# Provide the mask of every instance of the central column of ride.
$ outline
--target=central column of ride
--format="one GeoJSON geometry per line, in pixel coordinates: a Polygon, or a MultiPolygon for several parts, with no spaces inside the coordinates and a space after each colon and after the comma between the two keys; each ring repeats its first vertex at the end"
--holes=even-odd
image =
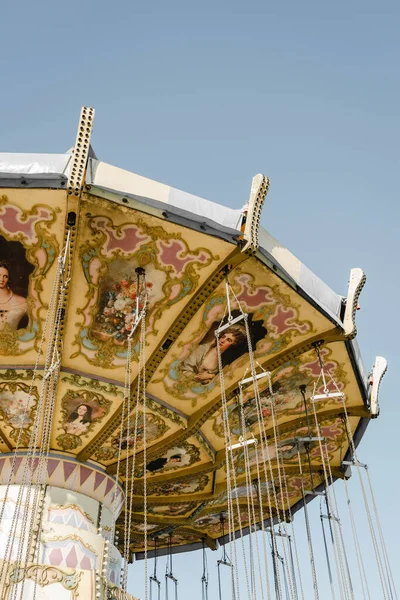
{"type": "Polygon", "coordinates": [[[80,463],[70,458],[51,454],[47,460],[47,484],[40,486],[41,494],[36,494],[36,498],[40,497],[42,504],[40,510],[34,506],[35,490],[39,487],[35,482],[21,490],[22,475],[27,457],[22,453],[15,458],[11,454],[0,457],[0,556],[4,582],[2,600],[33,600],[73,600],[80,598],[87,600],[100,600],[106,597],[104,588],[108,587],[107,598],[122,598],[120,586],[122,561],[120,551],[111,543],[114,519],[112,514],[119,514],[125,495],[120,485],[108,474],[94,465],[80,463]],[[31,547],[36,546],[36,551],[31,553],[35,560],[30,562],[18,560],[18,548],[21,544],[26,549],[30,537],[31,547]],[[29,530],[24,526],[23,517],[28,502],[30,516],[34,513],[40,516],[40,521],[34,520],[33,535],[29,536],[29,530]],[[13,539],[11,552],[6,556],[7,540],[13,539]]]}

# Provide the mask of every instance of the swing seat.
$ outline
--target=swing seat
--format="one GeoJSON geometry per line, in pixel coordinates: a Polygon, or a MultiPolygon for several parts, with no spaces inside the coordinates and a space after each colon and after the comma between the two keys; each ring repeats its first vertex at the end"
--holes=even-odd
{"type": "Polygon", "coordinates": [[[322,400],[338,398],[344,398],[344,394],[341,392],[327,392],[325,393],[312,395],[310,398],[310,402],[314,402],[322,400]]]}

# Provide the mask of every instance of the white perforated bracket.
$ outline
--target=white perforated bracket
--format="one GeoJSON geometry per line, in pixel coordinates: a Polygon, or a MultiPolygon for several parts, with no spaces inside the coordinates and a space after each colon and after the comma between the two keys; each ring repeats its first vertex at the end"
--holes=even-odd
{"type": "Polygon", "coordinates": [[[388,365],[387,360],[383,357],[376,357],[375,361],[369,381],[370,389],[369,400],[370,408],[370,412],[371,418],[376,418],[379,416],[380,410],[378,398],[380,384],[387,370],[388,365]]]}
{"type": "Polygon", "coordinates": [[[343,321],[344,333],[348,339],[352,339],[356,337],[357,331],[355,319],[355,315],[358,308],[358,299],[366,281],[366,277],[362,269],[358,268],[353,268],[350,273],[350,277],[349,281],[345,312],[343,321]]]}
{"type": "Polygon", "coordinates": [[[89,107],[83,107],[81,110],[79,123],[76,140],[73,152],[73,159],[70,172],[67,191],[69,195],[80,196],[83,184],[89,154],[91,134],[92,133],[95,110],[89,107]]]}
{"type": "Polygon", "coordinates": [[[243,252],[247,251],[254,252],[258,249],[259,243],[258,236],[261,213],[266,196],[269,188],[270,182],[268,178],[262,174],[258,174],[253,178],[249,200],[247,208],[247,215],[243,237],[245,243],[242,249],[243,252]]]}

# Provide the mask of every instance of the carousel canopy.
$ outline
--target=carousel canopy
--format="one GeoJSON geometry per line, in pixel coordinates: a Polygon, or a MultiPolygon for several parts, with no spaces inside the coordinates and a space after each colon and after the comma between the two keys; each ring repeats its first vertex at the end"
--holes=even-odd
{"type": "MultiPolygon", "coordinates": [[[[1,333],[0,338],[0,448],[5,462],[15,449],[18,428],[24,428],[20,449],[27,445],[39,396],[46,348],[40,348],[57,266],[68,232],[69,275],[61,320],[60,371],[55,398],[50,447],[53,458],[81,469],[86,465],[112,478],[117,476],[130,500],[131,550],[139,556],[144,548],[144,526],[149,535],[149,547],[157,538],[160,549],[170,544],[178,551],[199,547],[204,539],[212,549],[223,536],[221,522],[227,511],[226,416],[233,453],[235,480],[231,495],[242,507],[242,529],[248,525],[248,476],[259,483],[261,495],[256,515],[273,518],[289,507],[292,514],[301,506],[304,488],[317,489],[323,482],[319,440],[323,437],[333,478],[344,478],[347,469],[342,462],[352,454],[343,414],[345,404],[352,434],[357,445],[370,418],[377,415],[377,389],[371,390],[356,341],[355,309],[365,278],[360,268],[352,271],[346,297],[334,292],[258,224],[268,186],[266,177],[255,176],[247,206],[242,210],[234,210],[99,161],[89,150],[79,195],[73,193],[69,183],[74,173],[74,154],[0,154],[0,262],[6,266],[15,305],[12,311],[0,310],[1,333]],[[145,339],[146,365],[146,406],[126,408],[127,345],[137,308],[137,269],[144,269],[147,298],[145,339]],[[247,439],[270,440],[271,480],[260,482],[256,474],[261,445],[243,445],[243,411],[247,439]],[[285,468],[286,499],[271,491],[282,460],[285,468]],[[314,394],[318,425],[307,422],[303,404],[314,394]],[[310,458],[303,480],[299,473],[298,455],[310,458]],[[249,364],[249,342],[254,360],[253,378],[249,364]],[[326,380],[320,380],[322,361],[326,380]],[[247,328],[239,316],[245,312],[247,328]]],[[[133,400],[138,384],[140,349],[138,337],[133,336],[129,388],[133,400]]],[[[54,485],[68,488],[70,470],[53,465],[54,485]]],[[[124,528],[126,504],[116,525],[124,528]]],[[[86,494],[84,470],[79,483],[86,494]]]]}

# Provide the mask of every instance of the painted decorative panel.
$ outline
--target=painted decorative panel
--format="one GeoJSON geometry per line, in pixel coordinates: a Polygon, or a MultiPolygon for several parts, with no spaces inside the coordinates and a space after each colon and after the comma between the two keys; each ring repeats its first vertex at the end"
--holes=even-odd
{"type": "Polygon", "coordinates": [[[19,364],[35,363],[35,355],[38,349],[46,315],[46,308],[52,287],[56,264],[63,238],[65,192],[45,190],[24,190],[14,189],[0,196],[0,356],[18,358],[19,364]]]}
{"type": "MultiPolygon", "coordinates": [[[[145,268],[148,296],[147,337],[151,348],[162,331],[161,320],[168,310],[168,320],[179,313],[180,307],[196,289],[201,278],[206,277],[221,258],[219,252],[226,253],[230,251],[228,244],[217,239],[211,251],[206,235],[193,232],[189,235],[170,223],[117,206],[111,208],[109,203],[87,196],[87,202],[83,202],[78,243],[79,250],[75,266],[75,285],[80,285],[85,294],[73,300],[74,310],[78,315],[71,327],[71,335],[74,324],[77,328],[74,337],[68,336],[70,346],[69,363],[81,369],[84,364],[88,371],[99,373],[105,368],[118,371],[116,377],[120,378],[126,355],[126,341],[132,327],[136,309],[136,268],[145,268]]],[[[134,358],[138,350],[134,346],[134,358]]]]}

